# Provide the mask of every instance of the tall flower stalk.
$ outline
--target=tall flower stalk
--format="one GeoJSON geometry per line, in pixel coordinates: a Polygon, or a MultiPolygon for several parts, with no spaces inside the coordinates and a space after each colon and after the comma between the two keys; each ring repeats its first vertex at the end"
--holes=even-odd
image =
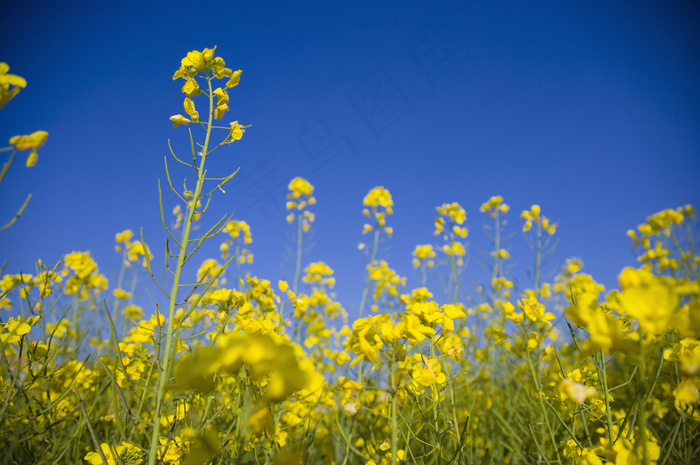
{"type": "Polygon", "coordinates": [[[313,196],[314,187],[305,179],[300,177],[295,177],[288,185],[289,192],[287,195],[286,207],[289,212],[287,216],[287,222],[290,224],[297,222],[295,260],[295,271],[292,286],[292,290],[295,294],[299,291],[298,287],[302,269],[302,261],[304,249],[304,234],[309,233],[310,227],[315,219],[315,215],[306,208],[315,204],[317,200],[313,196]]]}
{"type": "MultiPolygon", "coordinates": [[[[377,265],[377,255],[381,232],[385,233],[387,237],[391,237],[393,233],[393,228],[386,225],[386,216],[393,214],[393,201],[390,192],[382,186],[377,186],[369,191],[363,201],[363,215],[369,218],[373,218],[373,224],[365,223],[363,227],[363,235],[373,231],[373,241],[371,250],[369,254],[368,273],[366,278],[358,313],[358,317],[362,317],[369,291],[371,282],[371,273],[369,270],[377,265]]],[[[363,251],[366,247],[365,243],[360,243],[359,249],[363,251]]]]}
{"type": "MultiPolygon", "coordinates": [[[[191,164],[180,160],[171,149],[171,154],[175,160],[195,171],[197,182],[193,193],[186,195],[187,200],[173,188],[166,158],[166,173],[171,189],[188,207],[186,216],[179,241],[171,232],[163,219],[163,227],[179,249],[171,288],[168,297],[169,305],[166,323],[165,345],[160,364],[152,433],[149,450],[149,465],[156,464],[160,432],[160,419],[162,412],[166,387],[169,381],[172,362],[172,349],[177,337],[175,326],[175,306],[186,304],[190,295],[182,302],[178,302],[178,294],[185,285],[181,283],[182,272],[185,264],[197,250],[205,239],[213,237],[223,230],[228,215],[224,216],[202,236],[196,239],[190,239],[193,223],[206,209],[213,193],[217,191],[225,192],[222,187],[235,176],[235,172],[223,178],[206,178],[205,164],[208,156],[221,146],[242,138],[245,127],[233,121],[229,127],[216,126],[213,120],[220,120],[228,109],[228,89],[235,87],[239,82],[241,70],[235,72],[225,67],[224,59],[214,56],[215,48],[189,52],[174,75],[173,80],[181,78],[186,81],[182,89],[186,96],[183,106],[189,118],[179,114],[169,118],[174,122],[173,127],[197,122],[205,131],[205,139],[203,144],[197,144],[201,150],[196,153],[194,141],[190,130],[191,149],[193,159],[191,164]],[[201,94],[207,96],[209,106],[207,123],[200,121],[193,99],[201,94]],[[228,133],[221,142],[211,148],[211,138],[213,129],[227,129],[228,133]],[[224,88],[213,88],[214,79],[229,78],[224,88]],[[204,195],[205,181],[212,181],[217,184],[204,195]],[[197,78],[206,80],[206,88],[201,90],[197,78]],[[207,203],[202,211],[196,211],[203,200],[207,203]],[[188,247],[193,241],[197,245],[190,251],[188,247]]],[[[220,270],[218,274],[205,282],[194,283],[191,295],[198,286],[205,286],[205,291],[226,268],[234,257],[233,255],[220,270]]],[[[167,246],[167,253],[171,259],[175,257],[167,246]]],[[[198,300],[191,304],[191,310],[198,304],[198,300]]],[[[161,215],[163,218],[162,198],[161,194],[161,215]]],[[[166,254],[166,269],[169,260],[166,254]]],[[[163,288],[156,282],[163,293],[163,288]]],[[[150,271],[150,260],[148,266],[150,271]]]]}

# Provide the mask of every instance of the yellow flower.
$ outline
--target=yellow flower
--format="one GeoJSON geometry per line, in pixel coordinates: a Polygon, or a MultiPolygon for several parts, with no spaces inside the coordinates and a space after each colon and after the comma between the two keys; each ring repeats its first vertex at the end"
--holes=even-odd
{"type": "Polygon", "coordinates": [[[26,167],[33,167],[37,161],[37,150],[42,147],[48,137],[48,133],[45,131],[37,131],[29,135],[14,136],[8,141],[14,145],[16,150],[21,151],[31,149],[31,151],[27,158],[26,167]]]}
{"type": "Polygon", "coordinates": [[[466,212],[456,201],[451,204],[446,203],[436,209],[441,215],[449,217],[453,222],[460,225],[463,224],[466,219],[466,212]]]}
{"type": "Polygon", "coordinates": [[[700,340],[690,337],[685,337],[678,343],[674,344],[673,348],[667,348],[664,352],[664,358],[669,361],[681,362],[681,369],[686,373],[690,375],[694,375],[700,371],[700,340]]]}
{"type": "Polygon", "coordinates": [[[425,338],[432,337],[435,333],[435,329],[424,324],[419,316],[410,314],[403,314],[401,317],[402,321],[396,325],[402,331],[403,335],[410,343],[414,344],[421,343],[425,338]]]}
{"type": "Polygon", "coordinates": [[[189,98],[185,98],[184,103],[183,102],[185,112],[188,114],[193,122],[198,122],[199,120],[199,115],[195,108],[194,102],[189,98]]]}
{"type": "Polygon", "coordinates": [[[494,218],[498,212],[503,213],[507,213],[510,207],[503,202],[503,198],[500,196],[492,196],[487,202],[481,205],[480,210],[482,212],[489,212],[490,217],[494,218]]]}
{"type": "Polygon", "coordinates": [[[238,70],[234,72],[233,72],[230,79],[229,80],[226,85],[227,88],[231,88],[236,86],[239,84],[241,73],[242,75],[242,70],[238,70]]]}
{"type": "Polygon", "coordinates": [[[385,207],[388,211],[393,205],[393,201],[390,192],[382,186],[378,186],[370,190],[363,200],[363,205],[377,208],[376,207],[380,206],[385,207]]]}
{"type": "Polygon", "coordinates": [[[550,223],[550,220],[546,217],[540,215],[541,211],[540,206],[535,204],[531,207],[530,211],[526,210],[521,213],[521,218],[525,220],[525,223],[523,227],[522,231],[525,232],[529,231],[532,227],[533,223],[538,223],[542,229],[552,235],[556,232],[556,224],[550,223]]]}
{"type": "Polygon", "coordinates": [[[445,254],[449,255],[460,256],[458,257],[465,256],[466,252],[462,243],[454,241],[450,244],[445,244],[442,249],[445,254]]]}
{"type": "Polygon", "coordinates": [[[241,140],[242,136],[245,131],[245,127],[246,128],[250,126],[242,126],[237,122],[239,121],[235,121],[230,123],[230,135],[231,141],[241,140]]]}
{"type": "Polygon", "coordinates": [[[149,260],[154,258],[147,245],[144,249],[144,244],[140,241],[138,241],[128,244],[127,255],[128,260],[132,262],[136,262],[140,257],[144,257],[143,266],[145,267],[147,263],[145,259],[147,254],[149,260]]]}
{"type": "Polygon", "coordinates": [[[190,98],[198,96],[202,92],[197,82],[194,78],[188,78],[182,88],[182,92],[186,94],[190,98]]]}
{"type": "Polygon", "coordinates": [[[174,122],[173,127],[174,128],[180,125],[181,124],[186,125],[191,123],[191,121],[183,116],[179,114],[170,117],[169,119],[174,122]]]}
{"type": "Polygon", "coordinates": [[[218,105],[227,104],[229,101],[229,97],[227,91],[220,88],[218,88],[213,92],[217,99],[217,107],[218,105]]]}
{"type": "Polygon", "coordinates": [[[507,250],[503,249],[498,249],[500,250],[491,252],[491,255],[505,260],[506,259],[510,258],[510,256],[507,250]]]}
{"type": "Polygon", "coordinates": [[[692,380],[691,378],[686,379],[677,386],[673,393],[677,403],[684,409],[689,404],[697,404],[700,400],[700,392],[697,383],[692,380]]]}
{"type": "Polygon", "coordinates": [[[424,388],[431,387],[435,384],[442,384],[446,382],[446,375],[442,372],[441,365],[438,359],[434,358],[425,359],[421,354],[415,354],[414,357],[415,363],[412,368],[412,377],[415,383],[417,383],[419,389],[424,388]]]}
{"type": "Polygon", "coordinates": [[[225,104],[218,105],[215,107],[214,114],[214,118],[220,120],[223,116],[225,112],[229,110],[228,104],[224,103],[225,104]]]}
{"type": "Polygon", "coordinates": [[[639,322],[641,330],[647,333],[656,335],[666,332],[669,328],[670,320],[680,301],[677,294],[669,284],[661,278],[654,276],[643,270],[635,270],[631,268],[625,268],[619,277],[620,285],[623,291],[620,298],[624,311],[639,322]]]}
{"type": "Polygon", "coordinates": [[[114,296],[120,299],[127,299],[132,297],[132,294],[122,289],[116,289],[112,292],[114,296]]]}
{"type": "Polygon", "coordinates": [[[2,332],[0,334],[0,339],[4,345],[6,344],[18,342],[22,336],[27,334],[35,323],[39,320],[39,316],[27,318],[26,320],[19,316],[18,317],[9,319],[8,322],[1,325],[2,332]]]}
{"type": "Polygon", "coordinates": [[[287,199],[297,199],[303,196],[307,198],[312,197],[314,189],[313,185],[303,178],[299,177],[294,177],[290,182],[288,186],[289,191],[290,191],[287,195],[287,199]]]}
{"type": "MultiPolygon", "coordinates": [[[[181,65],[184,67],[189,67],[197,72],[202,71],[206,68],[206,64],[205,57],[204,53],[194,50],[190,52],[189,51],[186,57],[181,60],[181,65]]],[[[209,49],[205,49],[206,52],[209,49]]]]}
{"type": "MultiPolygon", "coordinates": [[[[100,447],[107,461],[107,465],[116,465],[116,460],[114,456],[113,452],[111,448],[108,444],[102,443],[100,447]]],[[[84,458],[91,465],[103,465],[103,461],[99,453],[95,452],[89,452],[84,458]]]]}
{"type": "Polygon", "coordinates": [[[514,305],[510,302],[506,302],[502,305],[505,317],[512,321],[518,325],[521,325],[524,319],[525,313],[516,313],[514,305]]]}
{"type": "Polygon", "coordinates": [[[130,230],[126,230],[124,231],[116,234],[115,239],[117,243],[122,243],[126,245],[127,245],[131,242],[130,241],[133,236],[133,232],[130,230]]]}
{"type": "Polygon", "coordinates": [[[555,318],[554,314],[547,312],[546,314],[544,305],[540,304],[535,297],[531,298],[525,298],[518,302],[518,306],[532,322],[541,322],[551,327],[553,325],[548,321],[555,318]]]}
{"type": "Polygon", "coordinates": [[[413,252],[413,256],[418,260],[422,262],[423,261],[428,258],[434,258],[436,255],[432,245],[427,244],[425,245],[417,245],[413,252]]]}
{"type": "Polygon", "coordinates": [[[603,465],[603,463],[594,450],[586,448],[583,452],[580,458],[578,463],[582,465],[603,465]]]}
{"type": "Polygon", "coordinates": [[[10,69],[8,64],[0,61],[0,108],[3,108],[20,90],[20,88],[24,88],[27,84],[25,79],[16,75],[7,73],[10,69]],[[15,87],[10,89],[10,85],[15,87]]]}
{"type": "Polygon", "coordinates": [[[581,405],[589,398],[597,395],[596,389],[584,385],[584,384],[576,382],[570,379],[563,379],[558,386],[559,390],[569,399],[581,405]]]}
{"type": "Polygon", "coordinates": [[[130,305],[123,309],[124,314],[129,318],[136,320],[142,318],[143,314],[143,313],[142,309],[138,306],[134,305],[130,305]]]}

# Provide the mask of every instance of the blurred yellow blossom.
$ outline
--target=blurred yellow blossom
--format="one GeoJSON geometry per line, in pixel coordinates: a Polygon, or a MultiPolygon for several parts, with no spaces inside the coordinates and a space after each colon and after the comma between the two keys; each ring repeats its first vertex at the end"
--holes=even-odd
{"type": "Polygon", "coordinates": [[[44,131],[36,131],[29,135],[14,136],[9,140],[10,144],[14,145],[16,150],[21,151],[31,149],[26,162],[26,167],[34,167],[37,161],[37,150],[43,146],[48,136],[48,132],[44,131]]]}
{"type": "Polygon", "coordinates": [[[27,84],[25,79],[16,75],[8,73],[10,68],[8,64],[0,61],[0,108],[3,108],[20,90],[20,88],[25,88],[27,84]]]}
{"type": "Polygon", "coordinates": [[[564,379],[559,384],[558,388],[567,398],[581,405],[589,398],[597,395],[596,389],[584,385],[584,384],[576,382],[570,379],[564,379]]]}

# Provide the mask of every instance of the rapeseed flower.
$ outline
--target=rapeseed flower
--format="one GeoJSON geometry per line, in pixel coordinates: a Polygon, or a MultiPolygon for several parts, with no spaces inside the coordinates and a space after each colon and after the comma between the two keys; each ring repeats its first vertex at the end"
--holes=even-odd
{"type": "Polygon", "coordinates": [[[491,218],[495,218],[499,213],[504,214],[508,212],[510,208],[508,205],[503,202],[502,196],[492,196],[488,201],[481,205],[480,212],[487,212],[491,218]]]}
{"type": "Polygon", "coordinates": [[[523,311],[530,321],[535,322],[540,322],[550,327],[553,327],[549,320],[556,318],[553,314],[545,311],[545,307],[537,301],[536,297],[532,296],[533,297],[521,299],[518,303],[518,307],[523,311]]]}
{"type": "Polygon", "coordinates": [[[177,114],[170,117],[170,120],[174,122],[175,123],[172,127],[174,128],[180,125],[186,125],[191,123],[191,120],[190,120],[179,114],[177,114]]]}
{"type": "Polygon", "coordinates": [[[26,162],[26,167],[31,167],[35,166],[38,158],[37,150],[43,146],[48,136],[48,132],[44,131],[36,131],[29,135],[20,135],[12,137],[9,141],[10,144],[14,145],[16,150],[21,151],[31,149],[26,162]]]}
{"type": "Polygon", "coordinates": [[[521,218],[525,220],[525,223],[522,230],[524,232],[529,231],[532,227],[533,223],[540,225],[542,229],[552,235],[556,232],[556,223],[551,223],[549,219],[541,214],[541,209],[539,205],[536,204],[531,206],[531,210],[524,210],[521,214],[521,218]]]}
{"type": "Polygon", "coordinates": [[[314,187],[305,178],[297,177],[291,180],[288,186],[289,191],[286,197],[287,198],[286,207],[290,212],[287,216],[287,222],[291,224],[297,217],[300,225],[302,233],[308,232],[315,219],[315,215],[307,210],[307,206],[313,205],[317,202],[313,194],[314,187]]]}
{"type": "Polygon", "coordinates": [[[412,262],[414,267],[417,268],[423,263],[425,262],[428,268],[434,266],[434,259],[436,255],[432,245],[427,244],[425,245],[417,245],[413,252],[413,258],[412,262]]]}
{"type": "Polygon", "coordinates": [[[596,395],[598,395],[596,389],[570,379],[564,379],[559,383],[558,388],[565,397],[581,405],[583,405],[587,399],[596,395]]]}
{"type": "Polygon", "coordinates": [[[0,334],[0,339],[4,345],[18,342],[22,336],[28,334],[32,326],[36,324],[40,317],[39,316],[31,317],[25,319],[20,316],[11,318],[5,323],[0,324],[1,331],[0,334]]]}
{"type": "Polygon", "coordinates": [[[625,268],[620,275],[620,284],[622,291],[620,298],[622,309],[630,316],[637,320],[642,331],[648,334],[658,335],[667,331],[673,314],[679,305],[680,299],[668,281],[652,275],[648,272],[643,270],[635,270],[631,268],[625,268]]]}
{"type": "Polygon", "coordinates": [[[422,389],[431,388],[436,384],[441,384],[445,383],[447,379],[445,374],[442,371],[442,366],[439,360],[435,358],[426,358],[420,354],[414,354],[413,358],[414,362],[411,369],[412,382],[409,386],[419,393],[422,389]]]}
{"type": "Polygon", "coordinates": [[[3,108],[20,90],[20,88],[25,88],[27,84],[26,80],[20,76],[8,73],[10,68],[8,64],[0,61],[0,108],[3,108]]]}

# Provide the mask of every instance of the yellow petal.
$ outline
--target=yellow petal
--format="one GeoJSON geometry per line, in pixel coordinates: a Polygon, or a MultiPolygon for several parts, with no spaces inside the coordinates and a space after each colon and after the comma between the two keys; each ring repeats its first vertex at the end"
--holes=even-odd
{"type": "Polygon", "coordinates": [[[22,151],[30,148],[35,150],[41,148],[48,137],[48,133],[45,131],[37,131],[29,135],[15,136],[10,139],[10,144],[16,145],[16,149],[22,151]]]}
{"type": "Polygon", "coordinates": [[[191,122],[190,120],[179,114],[170,117],[169,119],[174,122],[173,128],[174,128],[181,124],[187,125],[191,122]]]}
{"type": "Polygon", "coordinates": [[[29,154],[26,163],[26,167],[32,167],[36,165],[38,157],[37,151],[36,150],[32,150],[29,154]]]}
{"type": "Polygon", "coordinates": [[[223,116],[225,112],[229,110],[229,109],[228,105],[224,103],[225,104],[218,105],[215,109],[214,114],[214,118],[220,120],[223,116]]]}
{"type": "Polygon", "coordinates": [[[236,70],[232,75],[230,79],[227,83],[225,87],[230,88],[237,86],[239,83],[242,70],[236,70]]]}

